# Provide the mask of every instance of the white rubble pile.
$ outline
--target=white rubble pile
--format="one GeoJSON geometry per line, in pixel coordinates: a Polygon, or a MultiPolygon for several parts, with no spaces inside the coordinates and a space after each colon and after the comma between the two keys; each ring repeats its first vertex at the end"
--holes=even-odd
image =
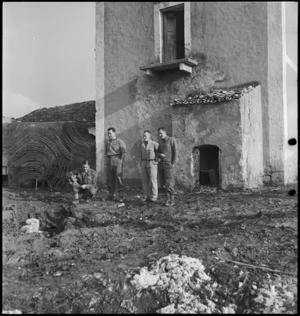
{"type": "Polygon", "coordinates": [[[39,224],[40,226],[39,220],[34,218],[31,218],[26,220],[26,225],[25,225],[21,227],[21,231],[27,233],[32,233],[37,232],[41,233],[42,231],[39,230],[39,224]]]}
{"type": "MultiPolygon", "coordinates": [[[[211,287],[209,282],[211,278],[204,271],[205,269],[200,260],[185,256],[180,256],[175,254],[171,254],[158,260],[155,265],[150,271],[146,268],[140,268],[140,274],[136,274],[130,282],[139,290],[151,287],[154,289],[167,290],[171,304],[156,312],[163,313],[210,313],[221,312],[216,307],[214,302],[207,297],[200,299],[200,293],[211,293],[210,297],[213,297],[213,290],[211,287]],[[198,295],[193,294],[198,292],[198,295]]],[[[234,308],[237,306],[230,306],[222,312],[234,313],[234,308]]]]}
{"type": "Polygon", "coordinates": [[[283,284],[281,280],[281,276],[279,276],[273,281],[269,280],[270,283],[264,285],[264,288],[259,288],[257,292],[257,296],[254,301],[261,304],[259,308],[262,314],[283,314],[287,313],[289,306],[295,306],[297,303],[297,286],[293,286],[288,284],[283,284]]]}
{"type": "Polygon", "coordinates": [[[2,310],[2,314],[22,314],[22,312],[20,310],[16,309],[14,310],[2,310]]]}

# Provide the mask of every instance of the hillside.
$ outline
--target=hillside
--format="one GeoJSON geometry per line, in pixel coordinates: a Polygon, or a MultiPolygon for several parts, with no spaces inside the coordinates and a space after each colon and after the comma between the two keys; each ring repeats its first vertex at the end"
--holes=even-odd
{"type": "Polygon", "coordinates": [[[95,126],[95,100],[80,102],[61,106],[57,106],[48,108],[44,108],[35,110],[24,116],[17,119],[18,121],[25,122],[46,122],[69,121],[86,122],[88,126],[95,126]]]}

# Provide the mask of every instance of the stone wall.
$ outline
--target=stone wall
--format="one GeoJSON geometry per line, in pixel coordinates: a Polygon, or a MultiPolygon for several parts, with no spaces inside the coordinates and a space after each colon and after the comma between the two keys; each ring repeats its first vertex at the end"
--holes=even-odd
{"type": "MultiPolygon", "coordinates": [[[[260,81],[262,86],[262,103],[267,111],[267,89],[268,53],[267,2],[191,2],[192,22],[192,51],[194,57],[201,61],[201,66],[213,68],[224,73],[223,81],[218,83],[221,87],[236,85],[252,81],[260,81]]],[[[265,122],[268,118],[264,117],[265,122]]]]}
{"type": "Polygon", "coordinates": [[[229,184],[242,185],[242,168],[240,164],[242,153],[241,119],[240,117],[239,100],[234,101],[208,104],[195,105],[191,107],[177,107],[173,109],[172,128],[172,134],[177,139],[179,151],[179,160],[176,169],[177,184],[191,189],[195,183],[194,178],[190,171],[189,161],[193,148],[205,144],[214,145],[219,147],[219,156],[220,186],[226,188],[229,184]]]}
{"type": "Polygon", "coordinates": [[[268,10],[268,81],[268,106],[269,116],[268,125],[269,123],[268,148],[269,154],[265,162],[265,167],[271,174],[271,184],[284,184],[284,152],[286,139],[284,122],[286,118],[286,112],[284,108],[283,93],[283,54],[282,31],[282,2],[273,2],[269,1],[267,6],[268,10]]]}
{"type": "MultiPolygon", "coordinates": [[[[254,81],[261,81],[262,108],[263,152],[265,162],[269,162],[269,114],[275,110],[269,111],[268,94],[268,76],[269,72],[268,59],[268,38],[273,30],[267,27],[270,12],[266,2],[238,2],[234,3],[210,2],[191,2],[191,9],[191,57],[198,62],[198,66],[194,67],[191,75],[177,70],[170,70],[159,73],[153,77],[147,75],[138,68],[155,62],[154,47],[153,2],[96,3],[96,19],[97,23],[96,38],[96,60],[97,92],[96,109],[97,170],[104,182],[104,142],[107,127],[115,126],[120,137],[127,144],[127,155],[123,178],[140,181],[140,173],[138,165],[141,139],[144,129],[152,130],[154,140],[156,140],[157,127],[164,126],[169,134],[177,128],[172,126],[172,111],[170,104],[174,99],[183,97],[196,90],[208,91],[212,87],[227,87],[254,81]]],[[[277,33],[273,33],[273,43],[279,44],[277,33]]],[[[281,128],[277,134],[278,143],[281,141],[281,128]]],[[[272,146],[276,145],[276,139],[272,137],[272,146]]],[[[278,15],[274,15],[276,22],[280,23],[278,15]]],[[[277,67],[272,64],[273,73],[277,71],[277,67]]],[[[280,119],[277,124],[283,125],[280,119]]],[[[274,44],[271,49],[277,49],[274,44]]],[[[235,181],[239,181],[239,175],[235,181]]]]}
{"type": "MultiPolygon", "coordinates": [[[[139,164],[139,147],[143,131],[149,128],[153,133],[156,140],[156,131],[159,126],[165,126],[171,133],[171,110],[170,106],[171,96],[169,85],[173,78],[166,75],[156,78],[148,78],[138,67],[154,61],[153,14],[153,3],[149,2],[118,3],[110,2],[104,2],[104,22],[99,19],[98,27],[104,27],[104,74],[101,68],[97,73],[97,86],[104,85],[104,98],[97,96],[97,112],[102,110],[105,117],[104,125],[96,126],[96,137],[105,134],[108,127],[112,126],[116,128],[119,137],[124,140],[127,146],[126,163],[124,170],[124,178],[133,180],[140,181],[139,164]]],[[[97,155],[103,155],[103,143],[97,142],[97,155]]],[[[101,3],[96,3],[96,10],[100,15],[101,9],[101,3]]],[[[104,159],[103,164],[96,167],[99,173],[104,167],[104,159]]],[[[101,47],[97,46],[97,50],[101,51],[101,47]]],[[[106,178],[104,173],[102,179],[106,178]]],[[[101,121],[101,116],[97,121],[101,121]]]]}
{"type": "Polygon", "coordinates": [[[241,122],[241,131],[243,144],[242,159],[244,186],[248,188],[258,187],[258,186],[262,185],[263,175],[263,143],[262,120],[261,97],[261,87],[259,86],[243,96],[240,100],[241,122]]]}
{"type": "Polygon", "coordinates": [[[298,144],[294,146],[286,145],[285,162],[285,180],[287,184],[293,184],[298,182],[299,160],[298,162],[298,144]]]}
{"type": "Polygon", "coordinates": [[[262,184],[263,167],[262,138],[261,101],[260,87],[256,87],[251,91],[243,95],[241,99],[225,102],[206,104],[201,104],[190,106],[177,106],[173,108],[172,127],[172,134],[177,139],[180,154],[178,163],[176,167],[176,174],[177,184],[187,188],[192,189],[198,179],[199,166],[197,166],[197,156],[194,151],[195,148],[205,144],[218,146],[219,150],[219,183],[220,187],[225,188],[230,184],[237,187],[256,187],[262,184]]]}

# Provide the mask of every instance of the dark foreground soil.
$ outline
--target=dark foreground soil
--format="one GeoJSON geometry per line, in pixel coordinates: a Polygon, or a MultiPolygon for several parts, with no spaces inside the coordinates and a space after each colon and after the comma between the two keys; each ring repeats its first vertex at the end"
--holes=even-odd
{"type": "Polygon", "coordinates": [[[191,193],[185,192],[178,193],[175,207],[164,207],[165,196],[161,193],[157,204],[141,203],[141,191],[127,187],[125,206],[118,207],[120,203],[105,201],[107,191],[100,191],[95,201],[74,206],[70,202],[72,196],[68,193],[52,192],[32,189],[22,190],[3,189],[3,289],[2,310],[7,311],[18,310],[24,313],[170,313],[297,313],[297,266],[298,250],[297,245],[298,195],[289,195],[290,187],[272,187],[236,192],[229,192],[208,188],[191,193]],[[134,275],[142,275],[141,268],[148,273],[165,257],[175,261],[175,255],[183,261],[180,272],[175,278],[172,268],[161,270],[168,285],[160,288],[152,279],[151,286],[133,283],[134,275]],[[188,273],[184,269],[189,266],[183,262],[190,258],[196,259],[204,265],[204,273],[209,279],[204,280],[194,274],[187,280],[188,273]],[[25,233],[20,229],[28,218],[39,218],[41,232],[25,233]],[[183,289],[170,293],[172,281],[183,289]]]}

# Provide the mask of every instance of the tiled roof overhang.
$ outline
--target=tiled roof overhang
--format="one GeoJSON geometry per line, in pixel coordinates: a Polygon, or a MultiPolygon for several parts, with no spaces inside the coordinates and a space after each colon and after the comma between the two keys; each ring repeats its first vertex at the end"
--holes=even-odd
{"type": "Polygon", "coordinates": [[[185,99],[175,99],[171,104],[171,106],[176,106],[193,105],[197,104],[214,103],[218,103],[235,99],[239,99],[240,98],[246,93],[250,91],[254,88],[251,84],[250,86],[242,88],[243,89],[232,89],[228,91],[222,90],[215,90],[210,93],[206,93],[200,92],[199,93],[195,92],[191,94],[185,99]]]}

